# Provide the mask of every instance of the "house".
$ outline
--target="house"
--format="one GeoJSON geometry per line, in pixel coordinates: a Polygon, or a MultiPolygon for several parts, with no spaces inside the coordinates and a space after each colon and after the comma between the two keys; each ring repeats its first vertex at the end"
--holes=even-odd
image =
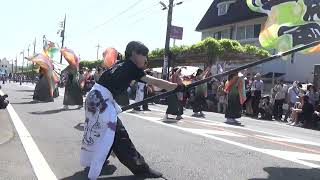
{"type": "MultiPolygon", "coordinates": [[[[195,30],[202,33],[202,39],[209,37],[213,37],[217,39],[222,39],[222,38],[238,40],[241,44],[250,44],[260,46],[258,37],[261,30],[267,19],[267,15],[265,14],[253,12],[247,6],[245,0],[214,0],[195,30]]],[[[287,81],[291,81],[298,80],[302,82],[313,82],[313,73],[315,64],[320,64],[320,53],[309,55],[305,55],[300,53],[296,53],[291,56],[286,58],[288,60],[279,59],[256,67],[250,70],[264,74],[274,74],[279,75],[284,74],[283,79],[287,81]]],[[[277,52],[273,49],[269,50],[272,54],[277,52]]]]}
{"type": "Polygon", "coordinates": [[[1,59],[0,60],[0,72],[1,76],[3,74],[9,74],[11,72],[12,68],[12,66],[9,61],[5,58],[1,59]]]}

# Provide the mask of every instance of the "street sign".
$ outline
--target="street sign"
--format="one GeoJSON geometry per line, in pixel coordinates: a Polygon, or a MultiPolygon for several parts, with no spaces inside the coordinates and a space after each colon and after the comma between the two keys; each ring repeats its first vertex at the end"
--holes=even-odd
{"type": "Polygon", "coordinates": [[[182,40],[183,34],[183,27],[173,26],[171,26],[170,38],[175,39],[182,40]]]}

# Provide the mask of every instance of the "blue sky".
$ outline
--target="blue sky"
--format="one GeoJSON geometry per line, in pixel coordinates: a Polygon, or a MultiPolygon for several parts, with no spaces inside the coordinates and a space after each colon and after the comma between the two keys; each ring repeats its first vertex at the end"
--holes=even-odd
{"type": "MultiPolygon", "coordinates": [[[[116,1],[106,0],[57,0],[53,1],[37,0],[10,0],[10,1],[0,1],[0,20],[2,24],[2,28],[0,28],[0,58],[6,57],[8,59],[14,58],[18,55],[18,62],[22,60],[22,56],[18,54],[23,50],[27,53],[28,45],[31,44],[30,49],[35,37],[37,38],[37,46],[36,51],[39,52],[42,46],[42,36],[45,35],[50,40],[56,42],[60,42],[57,32],[59,25],[59,21],[62,21],[65,13],[67,14],[66,33],[65,45],[72,49],[84,59],[96,59],[97,44],[99,43],[102,47],[99,54],[102,54],[102,50],[107,47],[114,47],[120,51],[123,52],[127,43],[132,40],[139,40],[146,44],[151,50],[164,47],[165,41],[167,11],[162,11],[158,0],[126,0],[120,0],[116,1]],[[119,16],[116,15],[138,2],[133,8],[119,16]]],[[[214,0],[184,0],[183,4],[175,7],[173,15],[173,25],[184,27],[184,36],[182,41],[177,40],[176,45],[185,44],[191,44],[201,40],[201,33],[194,31],[197,25],[213,1],[214,0]]],[[[169,0],[162,0],[167,4],[169,0]]],[[[34,50],[29,50],[31,54],[34,50]]]]}

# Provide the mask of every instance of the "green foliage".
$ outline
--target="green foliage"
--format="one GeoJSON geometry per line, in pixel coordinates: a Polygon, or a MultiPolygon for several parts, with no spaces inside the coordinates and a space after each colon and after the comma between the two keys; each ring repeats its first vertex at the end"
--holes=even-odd
{"type": "Polygon", "coordinates": [[[244,49],[246,53],[250,54],[254,54],[261,57],[265,57],[270,56],[270,53],[266,50],[262,49],[252,45],[246,44],[248,45],[244,45],[244,49]]]}
{"type": "Polygon", "coordinates": [[[158,48],[156,49],[151,52],[150,52],[148,56],[150,57],[148,58],[152,58],[163,57],[164,55],[164,49],[163,48],[161,49],[158,48]]]}
{"type": "MultiPolygon", "coordinates": [[[[172,47],[171,50],[172,53],[177,56],[181,56],[191,54],[201,54],[205,53],[209,55],[210,56],[223,56],[224,54],[231,53],[245,53],[250,54],[261,57],[266,57],[270,55],[268,51],[262,49],[255,46],[249,45],[242,46],[239,42],[235,40],[225,39],[217,40],[211,37],[205,39],[204,40],[190,46],[185,45],[172,47]]],[[[150,58],[160,58],[164,56],[164,49],[159,49],[159,48],[152,51],[148,54],[150,58]]]]}
{"type": "MultiPolygon", "coordinates": [[[[234,40],[226,39],[217,40],[211,37],[210,37],[190,46],[183,45],[181,46],[175,46],[171,48],[171,52],[176,56],[187,56],[193,54],[206,54],[213,57],[218,56],[222,57],[226,54],[231,53],[235,53],[248,54],[260,57],[265,57],[270,56],[269,52],[265,50],[252,45],[241,45],[238,41],[234,40]]],[[[80,68],[85,67],[91,68],[95,68],[102,65],[103,60],[95,61],[84,60],[80,62],[80,68]]],[[[165,52],[163,48],[161,49],[157,48],[149,53],[149,59],[162,58],[165,52]]]]}
{"type": "Polygon", "coordinates": [[[79,64],[80,68],[80,69],[84,67],[91,68],[95,68],[101,66],[103,62],[102,60],[92,61],[86,60],[82,60],[82,62],[81,60],[79,64]]]}

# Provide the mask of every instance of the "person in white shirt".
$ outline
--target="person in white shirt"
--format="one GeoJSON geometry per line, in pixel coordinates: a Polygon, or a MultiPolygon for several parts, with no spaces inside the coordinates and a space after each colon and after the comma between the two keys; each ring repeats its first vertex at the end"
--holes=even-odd
{"type": "Polygon", "coordinates": [[[289,102],[288,103],[289,107],[287,113],[286,113],[284,121],[287,121],[288,117],[290,116],[292,112],[291,110],[294,106],[297,101],[297,97],[299,94],[298,82],[296,80],[293,84],[293,86],[288,89],[288,96],[289,100],[288,100],[289,102]]]}
{"type": "MultiPolygon", "coordinates": [[[[137,82],[136,88],[137,87],[136,91],[136,95],[135,102],[138,102],[143,101],[144,97],[144,89],[146,85],[146,84],[141,82],[137,82]]],[[[136,107],[138,108],[134,108],[134,110],[141,111],[141,107],[136,107]]]]}
{"type": "Polygon", "coordinates": [[[261,79],[261,74],[259,73],[257,73],[254,78],[256,78],[255,79],[252,84],[251,88],[252,96],[252,103],[253,113],[253,117],[257,118],[259,113],[259,105],[262,93],[264,88],[264,84],[262,80],[261,79]]]}
{"type": "Polygon", "coordinates": [[[274,111],[274,116],[276,120],[280,120],[282,119],[283,111],[283,105],[285,101],[287,90],[287,85],[281,83],[281,82],[277,82],[279,83],[273,88],[273,90],[275,94],[274,111]]]}

